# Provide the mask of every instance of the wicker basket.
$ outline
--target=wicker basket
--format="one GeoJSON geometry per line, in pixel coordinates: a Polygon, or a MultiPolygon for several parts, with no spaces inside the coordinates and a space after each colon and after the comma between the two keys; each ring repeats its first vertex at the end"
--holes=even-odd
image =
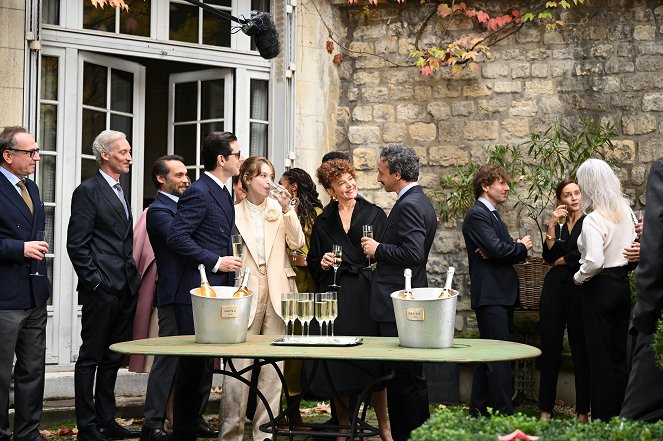
{"type": "Polygon", "coordinates": [[[550,268],[549,264],[545,262],[543,258],[539,257],[528,257],[528,263],[515,264],[514,267],[518,275],[519,281],[519,290],[520,304],[517,309],[538,311],[541,292],[545,275],[546,275],[550,268]]]}

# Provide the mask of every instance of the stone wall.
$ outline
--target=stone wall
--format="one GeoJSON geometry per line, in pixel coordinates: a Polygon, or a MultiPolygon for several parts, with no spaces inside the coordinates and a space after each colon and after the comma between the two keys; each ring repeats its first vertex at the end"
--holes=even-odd
{"type": "MultiPolygon", "coordinates": [[[[385,194],[376,181],[375,165],[380,145],[400,141],[418,150],[423,166],[420,182],[428,191],[435,188],[441,174],[449,173],[453,165],[482,161],[484,147],[490,144],[522,142],[533,132],[542,131],[556,118],[573,125],[580,115],[591,115],[598,123],[611,122],[616,129],[615,149],[608,154],[622,165],[618,173],[634,205],[643,204],[646,175],[653,160],[663,154],[663,10],[659,1],[591,1],[591,5],[564,13],[565,26],[556,31],[547,31],[530,25],[492,48],[493,60],[455,76],[444,70],[428,78],[419,74],[408,55],[413,46],[417,30],[434,4],[382,2],[378,7],[351,7],[343,0],[334,0],[340,14],[338,31],[344,45],[353,50],[338,69],[341,81],[338,115],[347,115],[337,121],[337,147],[351,152],[358,171],[361,193],[384,208],[392,207],[394,196],[385,194]]],[[[449,263],[457,268],[457,283],[464,293],[468,292],[467,261],[459,223],[440,225],[429,262],[432,283],[439,286],[449,263]]],[[[440,19],[433,19],[424,33],[421,46],[439,42],[442,29],[440,19]]],[[[458,330],[473,326],[473,314],[468,314],[469,296],[464,296],[457,324],[458,330]]],[[[466,18],[452,21],[449,36],[459,35],[472,29],[473,24],[466,18]]],[[[506,211],[504,218],[511,227],[519,223],[514,211],[506,211]]],[[[506,11],[511,2],[497,1],[489,4],[506,11]]]]}
{"type": "Polygon", "coordinates": [[[23,79],[25,42],[24,38],[25,22],[25,0],[3,0],[0,4],[0,72],[0,98],[0,127],[23,124],[23,79]]]}

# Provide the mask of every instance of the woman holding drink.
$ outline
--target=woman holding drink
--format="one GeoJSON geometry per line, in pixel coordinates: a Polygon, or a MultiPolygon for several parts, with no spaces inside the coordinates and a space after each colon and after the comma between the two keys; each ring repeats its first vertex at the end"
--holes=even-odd
{"type": "MultiPolygon", "coordinates": [[[[277,186],[278,191],[272,191],[273,198],[269,197],[274,178],[274,167],[266,158],[259,156],[246,158],[240,169],[240,181],[247,194],[245,199],[235,206],[236,226],[244,241],[243,254],[244,267],[251,269],[247,288],[254,294],[249,319],[248,334],[283,334],[284,322],[281,316],[281,293],[296,291],[295,274],[291,267],[287,249],[299,249],[306,243],[301,225],[291,204],[291,197],[283,187],[277,186]]],[[[220,415],[220,440],[241,441],[244,434],[244,424],[249,388],[238,381],[224,376],[220,415]]],[[[260,372],[257,384],[269,402],[273,414],[278,414],[281,391],[281,382],[276,371],[271,366],[264,366],[260,372]]],[[[258,402],[253,420],[253,439],[262,439],[266,436],[258,427],[269,421],[267,412],[262,402],[258,402]]],[[[251,360],[233,359],[234,364],[238,371],[249,365],[251,360]]]]}
{"type": "Polygon", "coordinates": [[[584,218],[580,210],[582,196],[580,188],[573,179],[565,179],[556,186],[556,206],[548,222],[545,241],[543,245],[543,257],[552,267],[545,277],[540,300],[541,360],[541,377],[539,393],[539,406],[541,419],[546,420],[552,416],[556,396],[557,382],[562,352],[565,327],[567,329],[574,367],[577,417],[580,422],[588,423],[589,403],[589,371],[580,304],[579,290],[573,282],[572,277],[579,267],[580,254],[577,244],[584,218]]]}
{"type": "MultiPolygon", "coordinates": [[[[377,335],[378,325],[371,320],[369,305],[372,273],[360,244],[364,226],[370,225],[376,238],[381,237],[386,221],[386,215],[382,209],[358,196],[355,170],[348,160],[335,159],[323,163],[317,171],[318,180],[333,199],[324,209],[314,224],[311,239],[311,246],[306,260],[319,292],[337,291],[338,316],[334,323],[335,335],[354,336],[364,336],[377,335]],[[334,247],[342,249],[342,253],[332,253],[334,247]],[[337,271],[332,270],[336,263],[337,271]]],[[[333,403],[340,424],[349,424],[348,406],[349,396],[356,395],[381,372],[381,366],[376,363],[365,363],[358,367],[336,362],[329,362],[328,366],[335,387],[342,399],[333,403]]],[[[376,412],[381,438],[387,441],[392,440],[387,419],[386,393],[383,389],[372,394],[371,400],[376,412]]],[[[325,381],[320,381],[324,375],[318,370],[313,393],[329,398],[332,394],[325,381]]],[[[311,362],[305,362],[304,372],[310,374],[311,362]]]]}

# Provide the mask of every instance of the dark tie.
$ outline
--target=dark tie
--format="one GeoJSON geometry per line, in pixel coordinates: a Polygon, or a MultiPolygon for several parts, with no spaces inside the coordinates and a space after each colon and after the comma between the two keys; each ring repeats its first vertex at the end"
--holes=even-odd
{"type": "Polygon", "coordinates": [[[492,212],[493,214],[496,218],[500,229],[500,233],[504,236],[508,235],[508,231],[497,210],[493,210],[492,212]]]}
{"type": "Polygon", "coordinates": [[[127,205],[121,185],[118,183],[113,186],[116,190],[119,198],[123,206],[127,220],[129,217],[129,213],[127,205]]]}
{"type": "Polygon", "coordinates": [[[226,195],[231,205],[234,205],[232,197],[229,191],[227,186],[224,186],[224,192],[226,195]]]}
{"type": "Polygon", "coordinates": [[[28,192],[24,182],[23,180],[19,180],[17,184],[16,185],[20,188],[22,197],[29,209],[32,214],[34,214],[34,208],[32,200],[28,192]]]}

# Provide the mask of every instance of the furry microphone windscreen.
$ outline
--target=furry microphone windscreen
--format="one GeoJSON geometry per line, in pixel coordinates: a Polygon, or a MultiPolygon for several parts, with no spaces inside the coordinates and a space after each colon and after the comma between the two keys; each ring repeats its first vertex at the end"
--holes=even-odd
{"type": "Polygon", "coordinates": [[[269,13],[258,11],[251,11],[251,17],[250,22],[256,26],[258,30],[254,30],[255,33],[249,33],[245,31],[248,35],[252,35],[254,39],[257,48],[262,58],[267,59],[275,58],[280,52],[280,47],[279,36],[272,17],[269,13]]]}

